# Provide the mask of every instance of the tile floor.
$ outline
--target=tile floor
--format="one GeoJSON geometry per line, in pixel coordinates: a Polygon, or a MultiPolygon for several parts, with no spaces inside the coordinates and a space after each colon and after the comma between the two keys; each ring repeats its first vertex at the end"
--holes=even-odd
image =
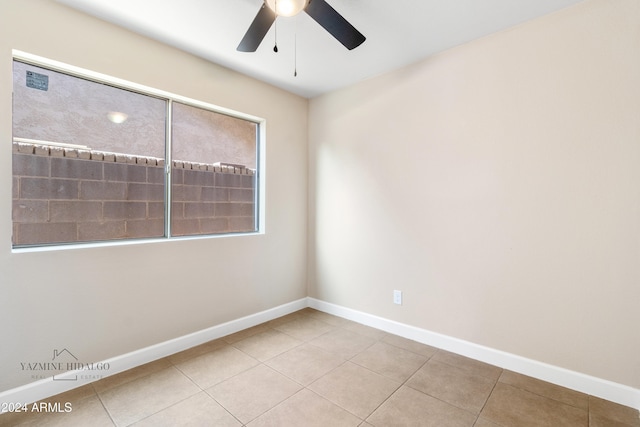
{"type": "Polygon", "coordinates": [[[415,342],[311,309],[303,310],[202,345],[48,399],[52,402],[71,402],[73,410],[68,413],[40,414],[5,414],[0,416],[0,426],[170,426],[333,427],[348,426],[425,426],[525,427],[529,426],[580,427],[640,427],[638,411],[415,342]]]}

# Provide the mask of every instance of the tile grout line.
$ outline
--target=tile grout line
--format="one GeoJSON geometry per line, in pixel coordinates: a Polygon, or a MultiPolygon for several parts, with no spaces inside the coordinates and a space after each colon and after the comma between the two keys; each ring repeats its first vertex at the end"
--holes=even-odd
{"type": "MultiPolygon", "coordinates": [[[[367,419],[369,418],[382,406],[406,384],[413,375],[427,363],[430,358],[429,358],[405,380],[388,396],[378,405],[365,417],[363,421],[367,423],[367,419]]],[[[369,372],[375,372],[373,371],[369,370],[371,371],[369,372]]]]}
{"type": "MultiPolygon", "coordinates": [[[[151,417],[157,414],[189,399],[195,396],[200,393],[204,393],[207,397],[211,399],[219,405],[228,413],[241,424],[245,425],[232,414],[226,408],[190,377],[185,373],[175,364],[167,356],[166,358],[171,366],[149,374],[123,384],[122,385],[147,377],[172,367],[174,368],[184,377],[196,387],[197,387],[199,391],[176,402],[142,418],[133,422],[126,427],[130,426],[143,420],[151,417]]],[[[114,420],[114,425],[117,427],[122,427],[117,425],[114,420]]],[[[193,358],[200,357],[198,356],[194,356],[193,358]]]]}
{"type": "MultiPolygon", "coordinates": [[[[130,426],[143,420],[151,417],[159,413],[177,405],[201,393],[203,393],[218,404],[228,413],[236,420],[238,419],[232,414],[219,402],[212,396],[208,393],[194,381],[180,370],[177,366],[174,366],[177,370],[193,384],[201,391],[199,391],[178,401],[173,403],[166,407],[162,408],[155,412],[130,424],[126,427],[130,426]]],[[[237,421],[242,424],[240,420],[237,421]]]]}
{"type": "MultiPolygon", "coordinates": [[[[425,357],[424,355],[395,345],[384,341],[386,335],[382,335],[380,338],[376,338],[345,328],[344,325],[338,325],[336,329],[342,329],[362,336],[373,340],[372,343],[349,358],[345,360],[339,365],[324,374],[309,384],[310,386],[335,370],[349,362],[372,373],[393,381],[394,379],[374,371],[357,363],[352,361],[355,357],[378,343],[383,343],[389,345],[394,348],[409,352],[413,354],[425,357]]],[[[362,421],[360,424],[367,423],[367,419],[386,402],[415,375],[415,373],[423,367],[435,354],[434,352],[431,356],[427,357],[425,361],[402,382],[379,404],[368,414],[363,418],[356,414],[341,406],[336,402],[321,395],[319,396],[331,402],[340,408],[346,411],[362,421]]],[[[318,394],[312,390],[305,386],[306,389],[313,393],[318,394]]],[[[320,335],[316,338],[331,332],[331,331],[320,335]]],[[[310,341],[308,344],[313,345],[310,341]]]]}
{"type": "MultiPolygon", "coordinates": [[[[284,376],[286,378],[299,385],[301,388],[291,395],[279,402],[274,406],[270,408],[248,421],[248,423],[244,423],[234,415],[220,402],[204,390],[203,391],[243,426],[245,426],[286,401],[303,390],[310,390],[304,385],[284,374],[266,364],[269,361],[285,353],[301,346],[309,343],[309,341],[295,337],[276,328],[283,325],[279,325],[275,326],[269,326],[263,331],[258,331],[255,333],[236,341],[232,342],[225,341],[227,345],[239,351],[258,362],[257,365],[250,367],[227,378],[212,386],[218,385],[254,368],[261,365],[265,368],[284,376]],[[301,342],[293,347],[274,355],[263,361],[258,359],[235,345],[235,344],[269,331],[274,331],[285,335],[301,342]]],[[[291,321],[283,323],[284,324],[295,321],[297,319],[292,319],[291,321]]],[[[306,318],[311,316],[303,314],[306,318]]]]}
{"type": "MultiPolygon", "coordinates": [[[[324,399],[327,399],[310,389],[305,385],[300,383],[296,380],[266,364],[269,361],[287,352],[305,345],[311,345],[320,349],[320,347],[315,346],[309,342],[339,328],[322,321],[318,319],[313,319],[326,323],[334,328],[330,331],[325,332],[308,340],[301,339],[276,328],[291,322],[286,322],[269,329],[286,335],[291,338],[301,341],[300,343],[293,347],[275,355],[263,361],[258,360],[259,364],[281,375],[299,385],[301,388],[290,396],[289,396],[249,421],[250,423],[272,410],[279,406],[289,399],[298,394],[302,391],[306,390],[315,394],[324,399]]],[[[327,400],[343,410],[350,412],[328,399],[327,400]]],[[[341,366],[349,360],[344,360],[339,366],[341,366]]],[[[338,367],[336,367],[323,375],[324,376],[338,367]]],[[[302,313],[306,317],[312,317],[312,316],[302,313]]],[[[254,334],[250,336],[243,339],[251,338],[254,334]]],[[[243,351],[246,355],[253,357],[247,353],[243,351]]],[[[319,379],[315,379],[310,385],[319,379]]],[[[249,423],[243,424],[241,425],[245,426],[249,423]]],[[[238,348],[239,352],[243,350],[238,348]]],[[[293,319],[292,322],[298,319],[293,319]]],[[[241,340],[237,342],[243,341],[241,340]]]]}
{"type": "MultiPolygon", "coordinates": [[[[425,392],[414,388],[407,384],[415,375],[415,374],[432,360],[435,355],[439,350],[438,350],[426,359],[427,360],[406,379],[395,391],[370,414],[366,417],[368,418],[381,406],[388,400],[403,386],[405,386],[412,390],[422,394],[447,405],[465,412],[476,416],[474,422],[474,426],[480,415],[481,410],[477,415],[467,409],[458,407],[450,402],[444,400],[438,397],[429,394],[425,392]]],[[[446,364],[452,366],[454,365],[446,364]]]]}
{"type": "Polygon", "coordinates": [[[240,420],[232,413],[220,402],[213,396],[208,393],[204,390],[203,389],[203,393],[204,393],[217,404],[227,413],[240,423],[243,426],[247,425],[240,420]]]}
{"type": "MultiPolygon", "coordinates": [[[[402,382],[398,388],[382,402],[365,418],[365,422],[371,415],[387,401],[403,386],[405,386],[415,391],[423,394],[441,402],[447,405],[461,410],[475,416],[474,426],[477,421],[489,398],[498,382],[498,379],[495,380],[492,389],[484,403],[482,409],[476,414],[464,408],[459,407],[449,402],[420,390],[414,388],[407,384],[415,375],[416,373],[430,362],[436,354],[443,350],[437,349],[432,355],[428,357],[422,365],[415,370],[407,379],[402,382]]],[[[449,363],[437,361],[437,362],[456,368],[461,369],[460,367],[449,363]]],[[[392,344],[386,343],[399,349],[411,352],[411,351],[401,347],[396,346],[392,344]]],[[[487,377],[481,375],[471,374],[472,375],[487,378],[487,377]]],[[[365,367],[362,367],[372,372],[381,375],[365,367]]],[[[413,352],[411,353],[420,355],[421,354],[413,352]]]]}
{"type": "Polygon", "coordinates": [[[102,406],[102,407],[108,416],[112,423],[114,427],[119,427],[112,415],[111,413],[106,406],[102,398],[92,383],[91,385],[94,392],[99,401],[102,406]]]}
{"type": "MultiPolygon", "coordinates": [[[[501,374],[498,378],[493,385],[493,386],[491,390],[477,415],[476,420],[474,423],[474,427],[478,421],[480,417],[491,397],[498,383],[504,369],[503,368],[501,374]]],[[[498,425],[502,425],[492,420],[490,421],[493,423],[498,425]]]]}
{"type": "MultiPolygon", "coordinates": [[[[345,363],[349,362],[379,376],[383,377],[387,379],[393,380],[393,379],[372,370],[355,362],[351,361],[358,355],[367,350],[377,343],[383,342],[384,343],[398,349],[410,352],[410,353],[426,357],[426,356],[420,354],[404,348],[400,347],[394,345],[383,341],[384,335],[383,337],[376,339],[377,338],[368,337],[373,339],[375,342],[368,346],[354,355],[342,364],[339,366],[343,366],[345,363]]],[[[368,421],[366,420],[392,397],[392,396],[396,394],[398,390],[404,386],[415,374],[418,371],[424,367],[433,356],[435,353],[430,356],[415,370],[407,377],[404,381],[400,382],[399,386],[395,388],[393,392],[391,393],[370,412],[367,416],[362,419],[363,423],[368,421]]],[[[352,414],[359,418],[361,418],[355,414],[352,414]]],[[[352,331],[351,332],[357,333],[359,332],[352,331]]],[[[336,367],[334,370],[338,368],[336,367]]],[[[334,402],[336,405],[338,404],[334,402]]],[[[318,381],[319,379],[315,380],[318,381]]]]}
{"type": "MultiPolygon", "coordinates": [[[[370,337],[373,341],[370,345],[358,352],[350,358],[344,359],[341,363],[307,385],[302,384],[296,380],[266,364],[269,361],[287,352],[305,345],[310,345],[324,351],[321,347],[315,346],[311,341],[340,329],[355,333],[357,332],[346,329],[340,325],[334,325],[323,320],[316,318],[310,314],[303,313],[304,316],[326,324],[333,328],[309,339],[301,339],[276,328],[291,322],[286,322],[271,329],[284,334],[294,339],[300,340],[301,343],[267,359],[259,362],[267,368],[272,370],[301,386],[300,390],[289,396],[250,421],[251,422],[282,404],[289,399],[304,390],[313,393],[321,398],[326,400],[342,410],[354,416],[362,422],[359,425],[367,421],[364,419],[348,410],[337,403],[321,395],[308,387],[322,378],[348,362],[355,363],[351,359],[372,346],[381,340],[370,337]]],[[[293,319],[292,322],[298,319],[293,319]]]]}
{"type": "MultiPolygon", "coordinates": [[[[502,384],[507,385],[516,389],[522,391],[547,399],[551,400],[560,404],[566,405],[580,410],[587,411],[587,413],[590,413],[590,399],[591,395],[585,394],[587,398],[587,409],[575,405],[570,403],[565,402],[556,398],[542,394],[532,390],[515,385],[505,382],[500,381],[500,377],[496,383],[501,382],[502,384]]],[[[558,386],[552,383],[548,383],[543,381],[541,382],[549,384],[559,387],[563,386],[558,386]]],[[[575,390],[567,389],[573,391],[575,390]]],[[[575,393],[580,393],[579,391],[575,393]]]]}

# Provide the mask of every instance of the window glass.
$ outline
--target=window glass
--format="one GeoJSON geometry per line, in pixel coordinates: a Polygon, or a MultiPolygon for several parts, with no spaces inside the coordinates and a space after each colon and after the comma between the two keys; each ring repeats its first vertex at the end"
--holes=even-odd
{"type": "Polygon", "coordinates": [[[165,144],[165,130],[166,100],[125,90],[112,86],[19,62],[13,61],[13,83],[14,97],[13,120],[13,137],[87,146],[94,150],[123,154],[164,158],[165,144]]]}
{"type": "Polygon", "coordinates": [[[256,231],[256,196],[255,185],[256,179],[257,149],[256,142],[257,124],[201,108],[174,102],[172,110],[172,201],[171,234],[175,236],[184,235],[256,231]]]}
{"type": "Polygon", "coordinates": [[[13,72],[13,247],[37,246],[55,244],[257,231],[257,139],[259,124],[229,115],[179,102],[168,96],[137,92],[14,59],[13,72]],[[170,164],[172,186],[166,187],[168,168],[170,164]],[[167,129],[171,137],[171,152],[167,153],[167,129]],[[171,108],[171,123],[167,123],[167,105],[171,108]]]}
{"type": "Polygon", "coordinates": [[[161,237],[165,234],[164,217],[164,161],[166,101],[34,66],[14,61],[13,150],[13,244],[17,246],[135,238],[161,237]]]}

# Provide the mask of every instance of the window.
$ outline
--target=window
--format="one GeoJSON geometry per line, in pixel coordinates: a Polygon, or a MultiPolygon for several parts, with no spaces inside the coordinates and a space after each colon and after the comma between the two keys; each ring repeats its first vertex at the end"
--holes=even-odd
{"type": "Polygon", "coordinates": [[[174,101],[172,111],[172,137],[171,142],[173,157],[171,195],[172,205],[171,228],[173,236],[227,232],[256,231],[255,198],[255,174],[257,157],[256,144],[257,127],[255,123],[180,103],[174,101]]]}
{"type": "Polygon", "coordinates": [[[13,246],[22,247],[88,242],[254,232],[258,230],[258,189],[259,145],[261,120],[195,101],[84,72],[79,74],[59,65],[51,66],[20,56],[13,62],[13,246]]]}

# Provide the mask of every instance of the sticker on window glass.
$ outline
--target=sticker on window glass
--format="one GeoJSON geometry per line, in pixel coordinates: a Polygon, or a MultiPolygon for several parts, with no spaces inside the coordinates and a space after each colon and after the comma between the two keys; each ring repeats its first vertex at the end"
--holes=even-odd
{"type": "Polygon", "coordinates": [[[45,91],[49,90],[48,89],[48,76],[43,74],[36,73],[32,71],[26,71],[26,83],[27,87],[45,91]]]}

